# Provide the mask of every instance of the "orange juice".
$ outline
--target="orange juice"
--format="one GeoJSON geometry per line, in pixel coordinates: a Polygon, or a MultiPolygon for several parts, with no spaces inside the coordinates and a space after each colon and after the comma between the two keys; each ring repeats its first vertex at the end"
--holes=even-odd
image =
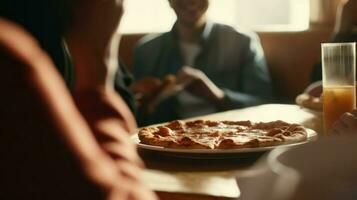
{"type": "Polygon", "coordinates": [[[328,86],[323,88],[323,102],[324,124],[324,129],[325,133],[329,133],[328,132],[331,128],[334,122],[338,120],[341,115],[346,112],[351,112],[356,106],[356,99],[355,86],[328,86]]]}

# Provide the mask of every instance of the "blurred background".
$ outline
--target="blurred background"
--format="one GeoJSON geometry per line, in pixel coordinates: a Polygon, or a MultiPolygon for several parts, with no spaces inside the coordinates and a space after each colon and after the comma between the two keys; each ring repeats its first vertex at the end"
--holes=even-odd
{"type": "MultiPolygon", "coordinates": [[[[257,30],[267,30],[271,29],[280,30],[306,30],[309,26],[309,14],[310,0],[267,0],[263,1],[259,0],[252,0],[248,1],[244,0],[220,0],[218,1],[211,1],[211,4],[208,13],[209,18],[214,21],[224,23],[233,26],[243,26],[257,30]],[[251,11],[255,9],[255,13],[251,11]]],[[[125,1],[126,11],[122,22],[121,31],[124,33],[136,33],[159,32],[167,31],[171,28],[172,24],[175,20],[175,15],[171,10],[167,9],[168,1],[160,0],[143,1],[137,0],[125,1]]]]}
{"type": "MultiPolygon", "coordinates": [[[[288,103],[292,103],[297,95],[304,91],[311,81],[311,75],[314,64],[320,59],[320,43],[329,41],[331,37],[335,23],[336,11],[338,3],[343,0],[251,0],[224,0],[212,1],[208,14],[211,20],[228,24],[234,27],[246,27],[257,32],[260,38],[268,64],[278,98],[280,102],[288,103]]],[[[137,41],[147,33],[151,33],[168,31],[175,20],[175,14],[171,9],[167,9],[168,5],[168,1],[164,0],[153,0],[147,1],[132,0],[124,2],[126,10],[120,28],[120,32],[124,33],[121,43],[120,55],[129,69],[132,65],[133,55],[133,49],[137,41]]]]}

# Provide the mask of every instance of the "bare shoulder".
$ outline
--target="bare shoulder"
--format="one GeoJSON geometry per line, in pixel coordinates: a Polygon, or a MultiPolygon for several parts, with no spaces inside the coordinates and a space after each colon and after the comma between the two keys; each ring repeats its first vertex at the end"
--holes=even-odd
{"type": "Polygon", "coordinates": [[[49,58],[46,53],[42,50],[36,39],[31,36],[24,28],[17,24],[3,18],[0,18],[0,45],[1,53],[13,58],[21,62],[29,67],[42,63],[53,64],[49,58]]]}

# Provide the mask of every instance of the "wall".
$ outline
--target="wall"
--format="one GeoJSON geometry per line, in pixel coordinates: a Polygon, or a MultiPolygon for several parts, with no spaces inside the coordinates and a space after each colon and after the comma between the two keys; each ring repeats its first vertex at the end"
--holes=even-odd
{"type": "Polygon", "coordinates": [[[320,58],[320,46],[321,42],[327,42],[330,36],[330,31],[325,29],[320,29],[318,30],[312,30],[301,32],[294,32],[258,33],[261,39],[261,41],[266,57],[276,90],[281,100],[285,100],[290,101],[294,100],[295,96],[303,91],[310,82],[310,74],[314,65],[320,58]]]}

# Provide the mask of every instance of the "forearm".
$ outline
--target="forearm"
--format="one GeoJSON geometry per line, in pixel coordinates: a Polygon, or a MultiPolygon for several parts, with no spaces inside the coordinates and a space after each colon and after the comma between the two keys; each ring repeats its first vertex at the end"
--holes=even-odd
{"type": "Polygon", "coordinates": [[[240,66],[240,70],[236,72],[236,76],[238,80],[225,89],[222,90],[225,92],[225,101],[226,109],[247,107],[249,106],[253,106],[265,103],[273,102],[274,99],[273,88],[270,75],[265,59],[263,50],[259,42],[259,38],[253,35],[251,39],[247,46],[247,50],[245,54],[241,56],[243,60],[243,64],[240,66]]]}
{"type": "Polygon", "coordinates": [[[118,121],[118,124],[122,126],[127,133],[131,133],[135,131],[136,125],[133,115],[125,103],[119,95],[113,90],[106,88],[96,88],[98,89],[89,90],[75,91],[73,94],[77,105],[82,113],[92,126],[93,125],[100,121],[118,121]]]}
{"type": "Polygon", "coordinates": [[[97,90],[95,91],[84,91],[75,94],[75,99],[77,106],[89,125],[101,148],[107,155],[111,157],[115,164],[116,168],[116,173],[118,180],[110,192],[113,198],[118,199],[156,199],[154,193],[146,188],[141,179],[142,175],[142,171],[141,168],[145,166],[137,153],[136,146],[132,141],[129,134],[135,128],[134,119],[127,118],[131,115],[124,104],[114,92],[103,92],[103,90],[97,90]]]}
{"type": "Polygon", "coordinates": [[[261,104],[271,102],[272,98],[271,95],[266,95],[265,97],[257,95],[229,90],[230,89],[223,88],[222,91],[224,91],[224,97],[217,105],[217,107],[221,110],[227,110],[236,108],[240,108],[258,105],[261,104]]]}
{"type": "Polygon", "coordinates": [[[133,133],[136,127],[135,120],[129,109],[119,95],[114,91],[114,84],[113,79],[118,65],[117,58],[117,53],[119,38],[115,36],[107,40],[92,41],[85,35],[81,32],[77,30],[72,30],[67,33],[66,38],[69,50],[72,56],[75,68],[76,76],[76,84],[73,93],[77,106],[89,125],[98,141],[104,150],[112,156],[119,158],[125,158],[129,159],[135,157],[136,153],[135,148],[122,148],[124,144],[130,144],[132,141],[126,141],[129,137],[128,133],[133,133]]]}
{"type": "Polygon", "coordinates": [[[115,158],[121,158],[130,159],[134,158],[135,162],[139,160],[136,155],[136,150],[132,147],[122,144],[131,144],[131,141],[128,141],[130,136],[129,133],[135,132],[136,126],[135,121],[133,116],[125,104],[120,97],[116,95],[114,91],[106,91],[107,89],[103,88],[99,88],[95,90],[77,91],[74,94],[74,98],[78,108],[90,127],[94,135],[105,151],[115,158]]]}
{"type": "Polygon", "coordinates": [[[87,44],[83,41],[83,42],[75,36],[69,35],[71,36],[66,37],[67,46],[71,56],[74,65],[75,71],[75,78],[76,82],[74,90],[86,90],[95,88],[100,87],[104,87],[105,85],[107,74],[107,69],[106,64],[104,60],[104,50],[98,49],[91,45],[87,44]]]}
{"type": "Polygon", "coordinates": [[[254,64],[256,65],[248,65],[242,72],[239,83],[235,87],[227,88],[222,88],[225,97],[222,104],[225,109],[239,108],[258,105],[260,104],[269,103],[274,101],[274,95],[272,83],[268,72],[264,65],[254,64]]]}
{"type": "Polygon", "coordinates": [[[75,89],[78,90],[87,90],[91,88],[102,87],[114,88],[114,79],[117,68],[119,64],[118,59],[118,51],[119,47],[120,35],[114,33],[110,36],[106,36],[107,39],[95,40],[94,41],[88,36],[87,36],[80,31],[74,29],[68,31],[65,36],[67,46],[71,56],[75,69],[75,78],[76,82],[75,89]]]}

